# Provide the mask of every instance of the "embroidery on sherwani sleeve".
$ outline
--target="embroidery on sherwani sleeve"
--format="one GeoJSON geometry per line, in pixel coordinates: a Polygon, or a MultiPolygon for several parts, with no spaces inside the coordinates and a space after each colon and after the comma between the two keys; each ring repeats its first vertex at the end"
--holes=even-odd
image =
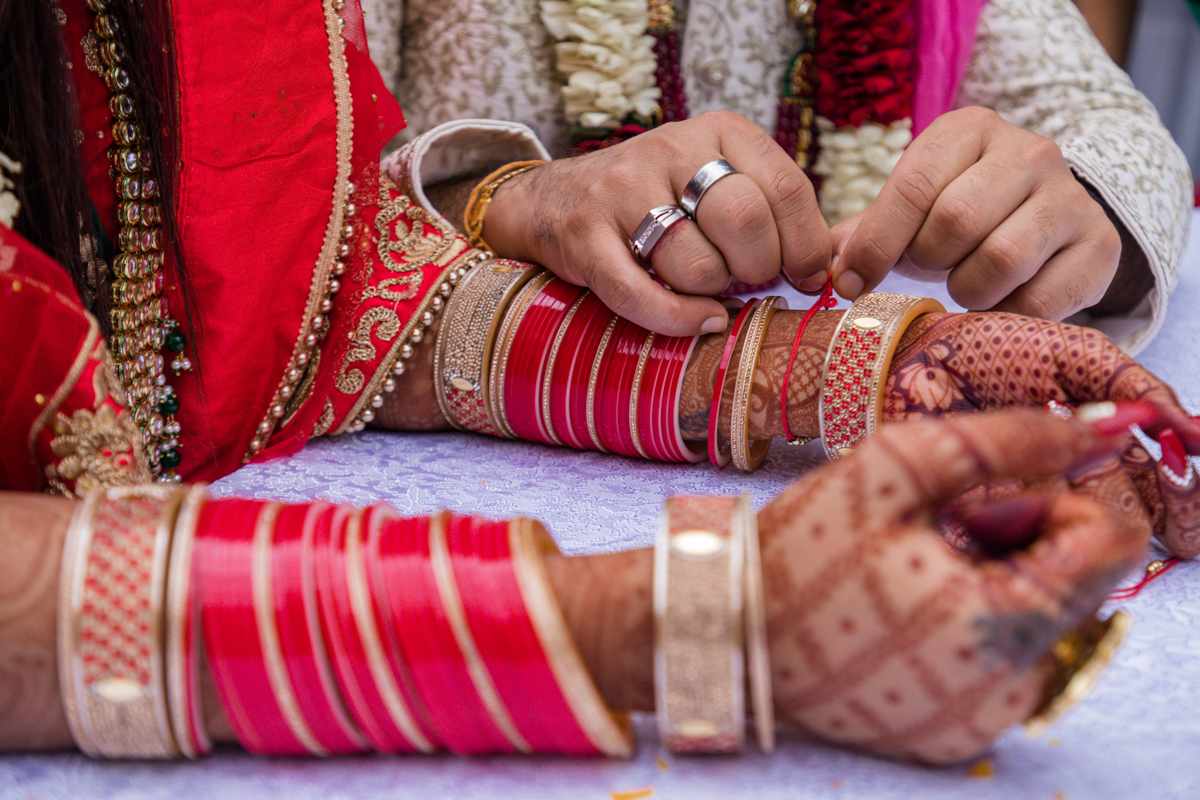
{"type": "Polygon", "coordinates": [[[380,175],[378,209],[374,222],[375,248],[372,273],[362,292],[350,334],[351,343],[337,374],[333,395],[313,434],[359,430],[374,418],[374,410],[405,372],[405,361],[409,359],[465,270],[465,263],[480,255],[445,222],[431,217],[400,190],[387,174],[380,175]]]}

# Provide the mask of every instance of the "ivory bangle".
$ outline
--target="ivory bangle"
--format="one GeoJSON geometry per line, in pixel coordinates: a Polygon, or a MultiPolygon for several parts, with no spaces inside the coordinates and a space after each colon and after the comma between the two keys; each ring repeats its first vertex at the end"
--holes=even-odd
{"type": "Polygon", "coordinates": [[[770,439],[761,440],[751,443],[749,439],[749,416],[754,374],[767,326],[777,310],[788,308],[786,301],[779,296],[768,296],[755,309],[747,327],[746,336],[739,359],[731,416],[731,442],[733,463],[741,470],[751,472],[757,469],[765,459],[771,443],[770,439]]]}

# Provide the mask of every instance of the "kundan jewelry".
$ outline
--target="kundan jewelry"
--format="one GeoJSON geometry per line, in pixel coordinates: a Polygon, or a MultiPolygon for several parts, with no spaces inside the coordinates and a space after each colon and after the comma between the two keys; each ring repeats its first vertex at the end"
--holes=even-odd
{"type": "Polygon", "coordinates": [[[113,261],[111,347],[116,375],[127,394],[130,415],[141,431],[144,454],[157,480],[178,481],[174,470],[182,462],[179,447],[180,426],[173,416],[179,409],[179,399],[165,377],[163,348],[172,355],[170,364],[176,375],[192,369],[191,361],[183,353],[188,341],[171,315],[164,295],[164,256],[158,181],[146,143],[145,121],[140,119],[130,93],[133,81],[123,65],[126,55],[117,18],[105,12],[110,0],[88,0],[89,7],[97,13],[92,29],[99,42],[97,49],[104,68],[103,79],[111,94],[109,106],[113,116],[111,157],[117,197],[118,254],[113,261]]]}

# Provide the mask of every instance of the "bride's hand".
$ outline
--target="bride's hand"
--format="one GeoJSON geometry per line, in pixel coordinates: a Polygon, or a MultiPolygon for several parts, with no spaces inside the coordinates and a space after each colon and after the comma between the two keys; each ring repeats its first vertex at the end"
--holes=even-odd
{"type": "Polygon", "coordinates": [[[850,456],[822,468],[788,488],[759,514],[776,708],[783,719],[824,740],[888,756],[935,763],[957,762],[981,753],[1002,730],[1028,717],[1037,705],[1052,664],[1049,648],[1064,634],[1090,619],[1111,589],[1143,556],[1147,540],[1144,529],[1088,498],[1066,491],[1009,498],[1002,513],[1012,520],[1014,503],[1027,507],[1023,532],[1032,542],[999,558],[974,560],[945,546],[936,520],[944,504],[972,487],[1001,479],[1036,479],[1059,473],[1123,446],[1128,434],[1104,435],[1077,420],[1061,421],[1039,411],[1023,410],[885,428],[850,456]]]}
{"type": "Polygon", "coordinates": [[[1200,554],[1200,484],[1184,453],[1200,454],[1200,424],[1190,418],[1168,386],[1093,329],[1002,312],[928,315],[919,320],[906,332],[890,368],[883,419],[897,421],[1017,406],[1040,406],[1051,400],[1069,407],[1087,402],[1143,400],[1154,405],[1159,418],[1143,427],[1149,435],[1162,439],[1175,454],[1158,463],[1132,438],[1118,459],[1110,459],[1072,477],[1072,484],[1126,514],[1134,522],[1147,525],[1176,555],[1190,558],[1200,554]]]}

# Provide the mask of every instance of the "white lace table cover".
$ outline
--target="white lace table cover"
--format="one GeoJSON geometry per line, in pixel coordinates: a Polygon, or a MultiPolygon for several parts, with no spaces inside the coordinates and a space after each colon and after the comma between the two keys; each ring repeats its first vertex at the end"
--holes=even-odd
{"type": "MultiPolygon", "coordinates": [[[[1092,695],[1037,740],[1016,729],[1001,738],[988,758],[994,774],[972,778],[967,765],[933,770],[897,764],[830,748],[783,733],[777,755],[767,758],[753,752],[738,758],[673,758],[660,749],[651,719],[642,717],[639,756],[630,762],[536,758],[372,757],[315,761],[258,759],[232,749],[201,762],[184,764],[103,763],[72,754],[0,757],[0,798],[251,798],[301,800],[396,798],[610,798],[612,793],[651,788],[657,798],[911,798],[1119,800],[1142,798],[1193,800],[1200,795],[1200,564],[1184,563],[1123,605],[1136,619],[1130,635],[1092,695]]],[[[778,442],[761,471],[750,476],[710,466],[671,466],[458,433],[412,435],[367,433],[314,443],[294,457],[248,467],[214,485],[213,493],[300,501],[318,497],[360,504],[386,499],[407,515],[447,508],[500,518],[525,514],[544,520],[567,552],[607,551],[650,545],[663,497],[672,493],[751,493],[759,506],[821,458],[818,446],[791,448],[778,442]]],[[[1200,242],[1193,238],[1165,327],[1139,360],[1174,385],[1187,408],[1200,408],[1200,242]]],[[[885,289],[920,294],[945,288],[891,278],[885,289]]],[[[791,306],[803,308],[811,301],[796,295],[791,306]]]]}

